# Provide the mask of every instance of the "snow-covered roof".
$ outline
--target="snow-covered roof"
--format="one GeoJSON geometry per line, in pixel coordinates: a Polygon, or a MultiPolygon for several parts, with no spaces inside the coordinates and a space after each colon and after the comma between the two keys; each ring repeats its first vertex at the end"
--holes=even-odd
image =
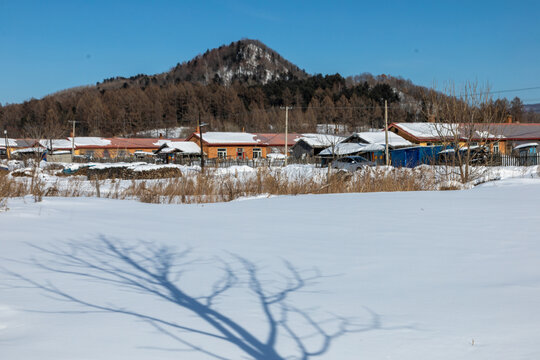
{"type": "MultiPolygon", "coordinates": [[[[200,147],[195,143],[190,141],[186,141],[170,142],[166,142],[166,143],[164,148],[159,151],[163,153],[181,152],[185,154],[200,154],[200,147]]],[[[204,135],[203,138],[204,140],[204,135]]]]}
{"type": "Polygon", "coordinates": [[[57,151],[54,151],[50,154],[55,155],[62,155],[71,154],[71,151],[67,150],[61,150],[57,151]]]}
{"type": "MultiPolygon", "coordinates": [[[[376,132],[361,132],[353,134],[349,139],[353,137],[359,138],[367,143],[372,144],[376,144],[385,145],[386,140],[385,139],[385,131],[378,131],[376,132]]],[[[411,146],[412,143],[400,136],[390,131],[388,133],[388,140],[389,146],[394,147],[400,147],[411,146]]]]}
{"type": "Polygon", "coordinates": [[[16,150],[10,153],[13,155],[21,153],[42,153],[46,151],[47,150],[41,147],[34,147],[30,148],[25,148],[16,150]]]}
{"type": "Polygon", "coordinates": [[[320,156],[331,155],[344,155],[353,154],[362,152],[385,151],[385,145],[375,144],[348,143],[339,143],[332,147],[328,147],[319,153],[320,156]]]}
{"type": "Polygon", "coordinates": [[[152,144],[156,146],[161,146],[163,145],[171,142],[171,140],[167,139],[159,139],[152,143],[152,144]]]}
{"type": "MultiPolygon", "coordinates": [[[[469,150],[475,150],[483,147],[478,145],[473,145],[469,147],[467,147],[467,146],[459,148],[460,153],[461,152],[465,152],[469,150]]],[[[455,149],[451,148],[447,149],[446,149],[439,152],[439,154],[452,153],[456,152],[455,151],[455,149]]]]}
{"type": "MultiPolygon", "coordinates": [[[[239,132],[205,132],[202,136],[204,142],[211,144],[252,144],[254,145],[261,144],[260,140],[256,139],[256,134],[239,132]]],[[[198,139],[199,137],[199,133],[193,133],[198,139]]]]}
{"type": "Polygon", "coordinates": [[[153,156],[156,155],[152,152],[144,151],[140,150],[136,150],[134,153],[134,155],[147,156],[153,156]]]}
{"type": "Polygon", "coordinates": [[[430,139],[443,137],[447,138],[449,137],[453,137],[459,133],[459,124],[447,123],[415,122],[417,123],[395,123],[394,125],[400,128],[415,137],[420,139],[425,138],[430,139]]]}
{"type": "MultiPolygon", "coordinates": [[[[7,141],[8,148],[9,147],[18,147],[18,144],[16,139],[12,139],[8,138],[7,141]]],[[[4,138],[0,138],[0,148],[5,149],[6,147],[6,139],[4,138]]]]}
{"type": "Polygon", "coordinates": [[[539,145],[538,143],[527,143],[519,145],[515,147],[514,146],[514,150],[525,148],[531,147],[535,147],[539,145]]]}
{"type": "Polygon", "coordinates": [[[50,148],[52,142],[52,149],[69,149],[72,147],[72,143],[70,140],[64,139],[53,139],[51,140],[43,139],[39,141],[40,145],[46,148],[50,148]]]}
{"type": "Polygon", "coordinates": [[[345,139],[344,137],[335,135],[327,134],[302,134],[304,135],[296,140],[298,141],[302,140],[314,148],[319,147],[328,147],[339,143],[345,139]]]}
{"type": "MultiPolygon", "coordinates": [[[[75,137],[75,146],[79,147],[90,146],[107,146],[111,144],[110,140],[99,137],[75,137]]],[[[68,139],[71,143],[72,139],[73,138],[69,137],[68,139]]]]}
{"type": "Polygon", "coordinates": [[[496,135],[486,130],[476,130],[474,131],[475,137],[474,135],[475,138],[486,139],[502,139],[506,137],[503,135],[496,135]]]}

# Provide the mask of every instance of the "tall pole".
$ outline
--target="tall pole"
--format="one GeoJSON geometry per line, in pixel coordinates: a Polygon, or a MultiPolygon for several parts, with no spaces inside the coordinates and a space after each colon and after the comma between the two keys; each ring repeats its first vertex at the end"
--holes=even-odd
{"type": "Polygon", "coordinates": [[[389,156],[389,152],[388,133],[388,113],[387,100],[385,100],[385,152],[386,162],[386,166],[388,166],[390,165],[389,156]]]}
{"type": "Polygon", "coordinates": [[[10,159],[9,146],[9,144],[7,134],[7,129],[4,129],[5,140],[6,156],[8,160],[10,159]]]}
{"type": "Polygon", "coordinates": [[[199,112],[198,117],[197,125],[199,132],[200,144],[200,148],[201,166],[201,171],[204,170],[205,163],[204,162],[203,140],[202,133],[202,129],[200,119],[200,114],[199,112]]]}
{"type": "Polygon", "coordinates": [[[284,161],[285,166],[287,166],[288,158],[288,114],[289,106],[286,106],[285,108],[286,112],[285,121],[285,143],[284,147],[285,163],[284,161]]]}
{"type": "Polygon", "coordinates": [[[74,158],[75,140],[75,128],[77,121],[72,120],[68,121],[72,123],[72,144],[71,157],[71,161],[72,163],[74,158]]]}

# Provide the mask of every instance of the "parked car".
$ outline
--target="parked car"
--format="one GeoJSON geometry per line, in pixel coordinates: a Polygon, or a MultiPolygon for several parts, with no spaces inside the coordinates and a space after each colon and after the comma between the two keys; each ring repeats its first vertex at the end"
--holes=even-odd
{"type": "Polygon", "coordinates": [[[334,160],[332,163],[332,168],[337,169],[344,170],[352,172],[361,169],[371,166],[375,166],[376,163],[368,160],[361,156],[347,156],[334,160]]]}
{"type": "Polygon", "coordinates": [[[483,146],[474,145],[474,146],[460,148],[457,154],[455,149],[452,148],[440,151],[438,155],[440,164],[446,164],[460,162],[466,162],[467,158],[470,165],[487,165],[489,158],[489,149],[483,146]]]}

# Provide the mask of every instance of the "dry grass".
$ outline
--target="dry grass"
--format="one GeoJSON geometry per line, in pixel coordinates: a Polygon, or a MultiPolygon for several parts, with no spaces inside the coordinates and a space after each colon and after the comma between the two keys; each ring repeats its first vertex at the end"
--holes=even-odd
{"type": "Polygon", "coordinates": [[[286,195],[344,193],[408,191],[435,190],[435,181],[433,175],[427,170],[402,170],[371,169],[354,174],[339,172],[333,172],[323,177],[288,177],[285,172],[262,168],[257,170],[255,176],[242,177],[237,174],[231,174],[219,176],[204,174],[176,179],[171,179],[164,182],[134,182],[126,191],[124,196],[138,199],[143,202],[156,203],[188,203],[227,202],[243,197],[248,197],[264,195],[286,195]]]}
{"type": "Polygon", "coordinates": [[[26,177],[14,178],[4,175],[0,178],[0,203],[10,197],[32,195],[36,202],[47,196],[77,197],[92,196],[116,199],[136,199],[148,203],[203,203],[232,201],[239,198],[256,196],[346,193],[372,192],[411,191],[436,190],[435,177],[431,169],[396,169],[374,168],[352,174],[343,172],[316,172],[312,177],[304,174],[294,176],[281,169],[260,168],[256,171],[242,174],[235,173],[219,174],[212,172],[196,173],[165,179],[152,179],[148,180],[132,179],[126,187],[126,180],[102,180],[98,175],[87,181],[84,177],[56,178],[55,182],[45,182],[36,169],[33,173],[26,171],[26,177]]]}

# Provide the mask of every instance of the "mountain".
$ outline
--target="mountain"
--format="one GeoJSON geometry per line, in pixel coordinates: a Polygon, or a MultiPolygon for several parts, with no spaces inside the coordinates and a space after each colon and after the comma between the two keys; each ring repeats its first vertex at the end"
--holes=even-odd
{"type": "Polygon", "coordinates": [[[524,105],[524,110],[527,112],[533,111],[532,112],[540,114],[540,103],[536,103],[538,104],[528,104],[524,105]]]}
{"type": "Polygon", "coordinates": [[[67,89],[45,97],[0,107],[0,128],[6,128],[11,136],[55,138],[67,136],[71,128],[70,121],[77,120],[77,134],[83,136],[135,136],[152,129],[173,129],[181,127],[187,132],[194,130],[199,119],[209,124],[207,129],[214,131],[274,132],[284,128],[283,105],[292,106],[293,110],[289,112],[289,130],[304,133],[315,132],[319,124],[330,125],[325,128],[344,129],[344,133],[373,128],[381,128],[384,123],[384,101],[388,102],[388,115],[392,122],[426,121],[430,106],[426,88],[414,84],[409,80],[388,75],[373,75],[365,73],[345,78],[338,74],[331,75],[309,74],[290,62],[258,40],[245,39],[207,51],[160,74],[109,78],[95,85],[67,89]]]}
{"type": "Polygon", "coordinates": [[[106,89],[133,86],[164,85],[172,83],[176,84],[183,81],[200,83],[206,85],[213,83],[228,86],[235,82],[251,85],[260,84],[266,84],[271,81],[282,80],[305,79],[309,77],[306,72],[290,62],[258,40],[245,39],[207,51],[203,54],[198,56],[187,62],[180,63],[167,72],[155,75],[146,75],[140,74],[129,78],[119,77],[107,79],[96,85],[101,89],[106,89]]]}

